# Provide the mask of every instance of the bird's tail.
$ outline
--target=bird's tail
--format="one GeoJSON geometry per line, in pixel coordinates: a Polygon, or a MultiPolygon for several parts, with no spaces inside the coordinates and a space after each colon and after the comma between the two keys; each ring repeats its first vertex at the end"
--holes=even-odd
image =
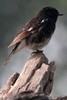
{"type": "Polygon", "coordinates": [[[13,49],[12,51],[7,57],[4,62],[4,65],[6,65],[8,61],[12,56],[14,53],[13,49]]]}
{"type": "Polygon", "coordinates": [[[7,57],[4,62],[4,65],[6,65],[8,61],[16,51],[16,50],[18,47],[20,43],[19,41],[11,52],[7,57]]]}

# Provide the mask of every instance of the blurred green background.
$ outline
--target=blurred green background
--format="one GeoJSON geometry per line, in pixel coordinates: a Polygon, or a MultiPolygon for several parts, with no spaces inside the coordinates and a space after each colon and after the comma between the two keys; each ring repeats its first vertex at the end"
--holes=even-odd
{"type": "Polygon", "coordinates": [[[29,50],[25,49],[19,52],[13,56],[6,66],[3,65],[3,63],[5,59],[11,50],[12,48],[9,49],[7,48],[10,43],[16,35],[22,28],[25,24],[27,22],[35,16],[38,12],[38,11],[44,7],[49,6],[54,7],[58,9],[60,13],[63,13],[64,15],[63,17],[59,17],[56,26],[57,26],[53,36],[49,44],[44,48],[44,52],[45,54],[49,59],[49,61],[55,60],[56,64],[56,69],[54,83],[52,94],[53,96],[62,95],[67,95],[67,63],[67,0],[0,0],[0,86],[2,86],[6,82],[10,75],[11,75],[15,72],[21,72],[22,68],[27,60],[31,55],[31,52],[29,50]]]}

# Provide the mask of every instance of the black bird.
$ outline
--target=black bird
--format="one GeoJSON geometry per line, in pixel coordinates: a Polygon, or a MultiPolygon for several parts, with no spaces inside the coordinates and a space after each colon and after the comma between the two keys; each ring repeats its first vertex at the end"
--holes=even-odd
{"type": "Polygon", "coordinates": [[[12,55],[21,49],[25,48],[26,47],[30,49],[35,50],[37,51],[41,49],[48,44],[54,32],[55,28],[55,26],[58,16],[62,16],[64,14],[60,14],[57,9],[56,9],[52,7],[46,7],[44,8],[38,13],[36,17],[34,17],[31,21],[26,24],[22,30],[22,31],[19,32],[18,35],[17,35],[9,46],[9,47],[14,46],[14,48],[10,54],[9,54],[4,63],[5,65],[9,59],[10,59],[12,55]]]}

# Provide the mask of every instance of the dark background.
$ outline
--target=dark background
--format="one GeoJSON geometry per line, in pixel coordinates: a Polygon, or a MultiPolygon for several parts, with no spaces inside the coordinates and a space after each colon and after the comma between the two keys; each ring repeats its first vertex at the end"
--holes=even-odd
{"type": "Polygon", "coordinates": [[[53,88],[52,95],[66,95],[67,93],[67,0],[0,0],[0,86],[2,86],[6,82],[10,75],[11,75],[15,72],[21,72],[22,68],[27,60],[31,55],[31,51],[25,49],[19,52],[13,56],[6,66],[3,65],[3,63],[5,59],[11,50],[12,48],[9,49],[7,48],[8,46],[16,35],[18,31],[22,29],[22,28],[25,24],[27,22],[31,19],[37,14],[39,10],[46,6],[49,6],[54,7],[58,9],[60,13],[63,13],[64,15],[63,17],[59,17],[56,26],[57,26],[53,36],[49,44],[44,48],[44,52],[45,54],[49,59],[49,61],[55,60],[56,64],[56,70],[54,84],[53,88]]]}

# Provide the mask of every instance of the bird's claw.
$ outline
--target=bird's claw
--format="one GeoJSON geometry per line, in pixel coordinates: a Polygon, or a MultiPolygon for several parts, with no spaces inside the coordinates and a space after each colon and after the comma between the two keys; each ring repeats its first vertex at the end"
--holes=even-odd
{"type": "Polygon", "coordinates": [[[31,55],[33,55],[37,53],[42,53],[44,51],[42,50],[37,50],[31,53],[31,55]]]}

